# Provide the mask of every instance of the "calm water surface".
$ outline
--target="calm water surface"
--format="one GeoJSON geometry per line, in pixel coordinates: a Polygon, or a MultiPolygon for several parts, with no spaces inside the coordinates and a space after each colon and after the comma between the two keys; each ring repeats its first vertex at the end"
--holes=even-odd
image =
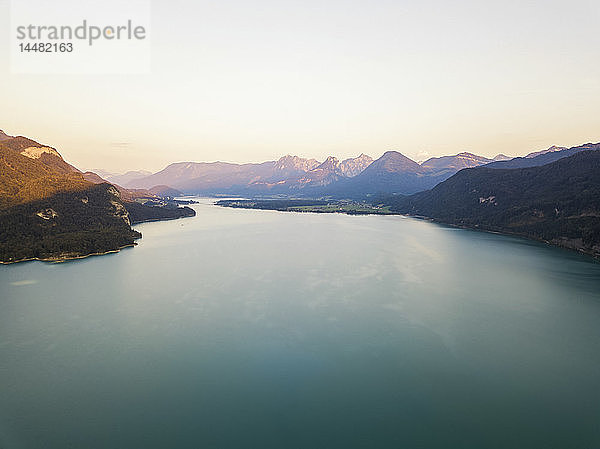
{"type": "Polygon", "coordinates": [[[402,217],[326,215],[226,209],[202,201],[194,218],[138,225],[144,237],[138,246],[115,254],[59,264],[32,262],[0,267],[0,448],[600,448],[600,264],[576,254],[509,237],[454,229],[402,217]]]}

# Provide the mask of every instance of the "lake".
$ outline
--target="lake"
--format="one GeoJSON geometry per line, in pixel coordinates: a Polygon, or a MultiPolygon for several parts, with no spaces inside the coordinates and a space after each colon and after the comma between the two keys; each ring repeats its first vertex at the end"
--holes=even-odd
{"type": "Polygon", "coordinates": [[[399,216],[357,216],[289,213],[221,208],[201,199],[196,217],[135,226],[144,235],[138,246],[113,254],[62,263],[29,262],[0,267],[0,448],[24,448],[600,448],[600,264],[591,258],[518,238],[451,228],[399,216]]]}

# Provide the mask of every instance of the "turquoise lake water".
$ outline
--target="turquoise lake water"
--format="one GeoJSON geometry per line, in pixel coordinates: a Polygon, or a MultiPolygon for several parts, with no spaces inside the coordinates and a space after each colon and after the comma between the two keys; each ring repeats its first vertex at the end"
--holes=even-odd
{"type": "Polygon", "coordinates": [[[220,208],[203,199],[194,218],[137,225],[144,236],[139,245],[114,254],[61,263],[30,262],[0,267],[0,448],[600,448],[600,263],[577,254],[512,237],[455,229],[403,217],[288,213],[220,208]]]}

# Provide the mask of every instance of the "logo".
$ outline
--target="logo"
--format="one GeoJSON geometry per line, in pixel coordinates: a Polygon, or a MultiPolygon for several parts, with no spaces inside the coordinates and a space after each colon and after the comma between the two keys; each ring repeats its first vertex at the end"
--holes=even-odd
{"type": "Polygon", "coordinates": [[[68,25],[38,25],[16,26],[17,40],[45,41],[66,40],[84,40],[91,46],[95,40],[102,39],[110,40],[133,39],[142,40],[146,38],[146,31],[145,27],[140,25],[134,26],[131,19],[124,25],[114,26],[110,25],[106,26],[102,26],[89,25],[87,20],[83,20],[83,24],[74,28],[68,25]]]}
{"type": "Polygon", "coordinates": [[[67,0],[11,0],[10,66],[13,73],[72,74],[148,73],[150,69],[150,0],[130,0],[126,2],[107,0],[100,2],[93,0],[81,0],[74,2],[67,0]]]}

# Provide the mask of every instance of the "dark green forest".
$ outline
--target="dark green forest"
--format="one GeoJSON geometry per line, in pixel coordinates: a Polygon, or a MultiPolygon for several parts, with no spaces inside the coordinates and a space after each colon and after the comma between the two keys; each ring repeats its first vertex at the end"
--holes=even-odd
{"type": "Polygon", "coordinates": [[[169,202],[165,205],[154,205],[142,204],[135,202],[125,202],[124,205],[128,212],[132,224],[150,221],[167,220],[195,216],[195,211],[188,206],[180,207],[175,203],[169,202]]]}
{"type": "Polygon", "coordinates": [[[127,245],[131,245],[142,235],[130,227],[126,213],[114,193],[114,188],[107,184],[99,184],[74,192],[61,192],[49,197],[0,210],[0,260],[7,262],[33,258],[45,259],[71,257],[115,250],[127,245]]]}

